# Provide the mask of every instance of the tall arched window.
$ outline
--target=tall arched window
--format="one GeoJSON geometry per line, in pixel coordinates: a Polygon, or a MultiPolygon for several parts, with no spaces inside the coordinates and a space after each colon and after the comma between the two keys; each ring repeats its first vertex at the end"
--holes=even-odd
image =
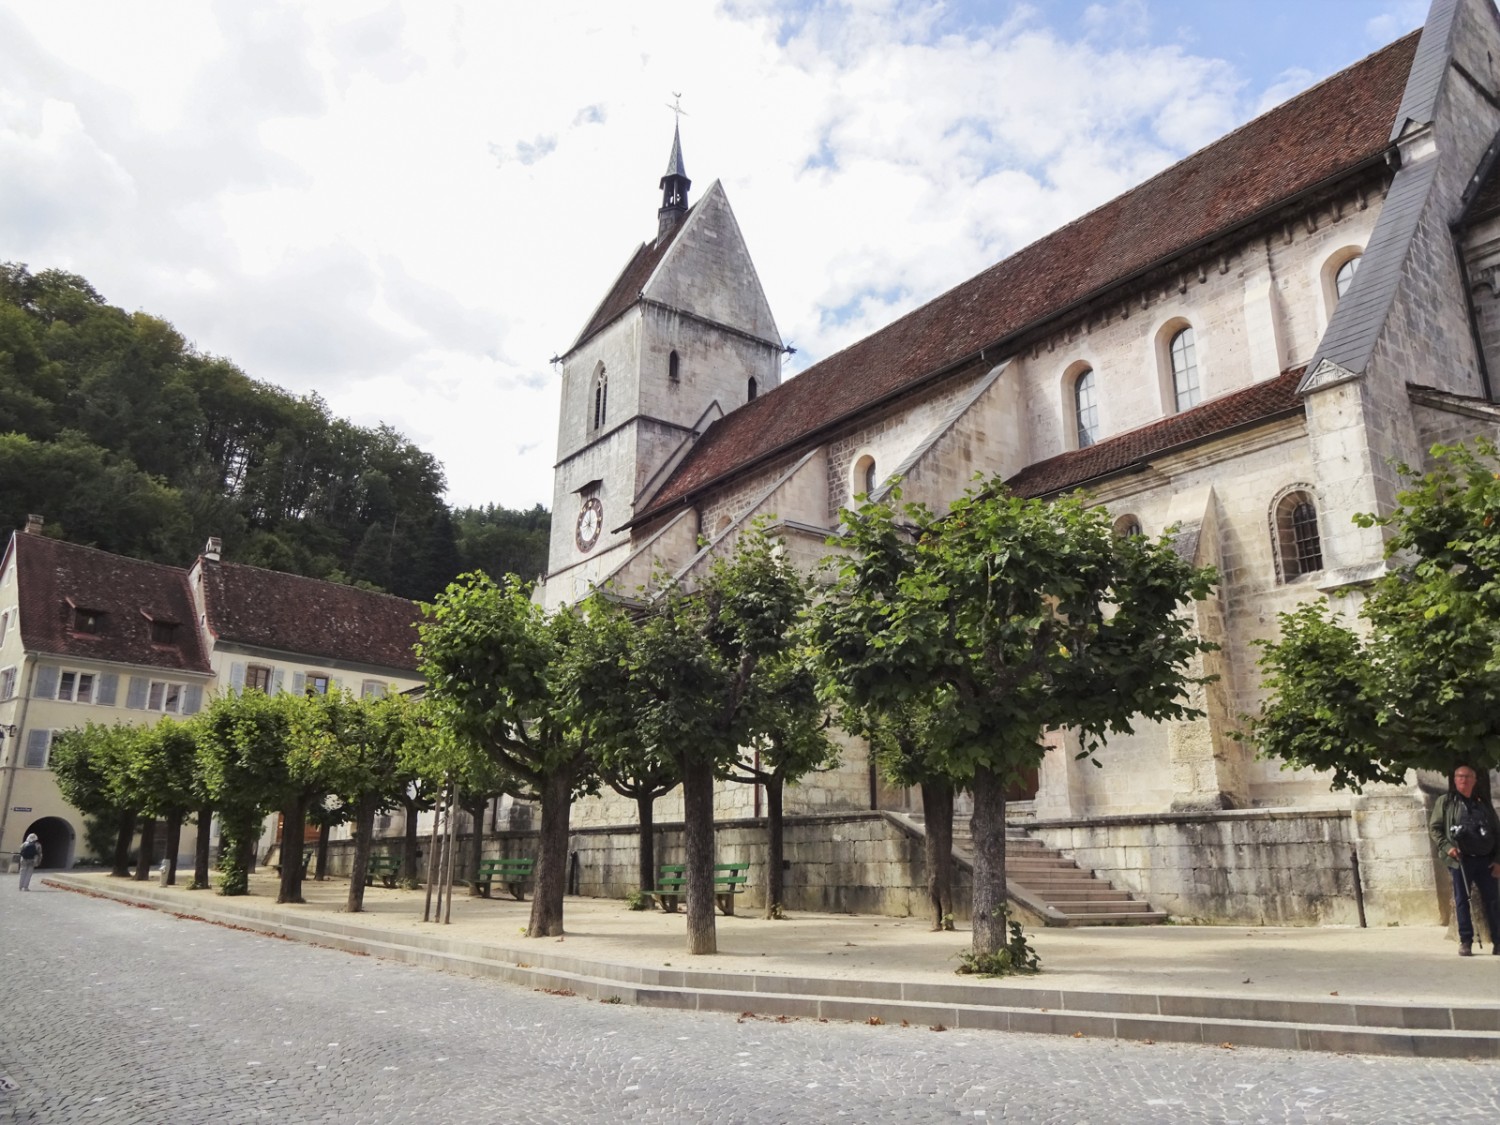
{"type": "Polygon", "coordinates": [[[1083,448],[1093,445],[1098,440],[1099,432],[1098,409],[1094,371],[1086,368],[1075,379],[1073,391],[1078,447],[1083,448]]]}
{"type": "Polygon", "coordinates": [[[668,371],[669,381],[674,384],[680,382],[680,361],[679,354],[674,350],[669,353],[668,362],[668,371]]]}
{"type": "Polygon", "coordinates": [[[1178,412],[1189,409],[1200,401],[1201,395],[1194,334],[1193,329],[1189,326],[1181,329],[1172,336],[1169,347],[1170,360],[1176,408],[1178,412]]]}
{"type": "Polygon", "coordinates": [[[853,471],[852,494],[857,495],[863,494],[868,497],[874,492],[878,483],[876,464],[874,457],[868,454],[861,457],[856,461],[853,471]]]}
{"type": "Polygon", "coordinates": [[[1113,525],[1114,534],[1119,538],[1140,537],[1143,533],[1141,523],[1136,515],[1128,514],[1117,518],[1113,525]]]}
{"type": "Polygon", "coordinates": [[[1322,570],[1323,562],[1316,507],[1310,494],[1299,489],[1287,493],[1277,503],[1273,518],[1277,554],[1282,580],[1286,581],[1322,570]]]}
{"type": "Polygon", "coordinates": [[[747,401],[752,401],[757,397],[758,391],[758,387],[757,380],[753,377],[749,377],[747,385],[747,401]]]}
{"type": "Polygon", "coordinates": [[[593,429],[599,429],[604,425],[607,409],[607,371],[601,366],[596,376],[594,387],[593,410],[593,429]]]}
{"type": "Polygon", "coordinates": [[[1334,286],[1337,297],[1341,299],[1347,291],[1358,269],[1361,257],[1357,255],[1344,262],[1338,269],[1334,279],[1334,286]]]}

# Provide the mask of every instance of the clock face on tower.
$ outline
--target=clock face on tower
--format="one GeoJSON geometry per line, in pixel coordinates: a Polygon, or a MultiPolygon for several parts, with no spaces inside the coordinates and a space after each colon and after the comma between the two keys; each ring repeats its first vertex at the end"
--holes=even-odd
{"type": "Polygon", "coordinates": [[[579,551],[587,552],[595,545],[602,529],[603,517],[602,505],[598,497],[590,497],[583,505],[577,518],[575,540],[579,551]]]}

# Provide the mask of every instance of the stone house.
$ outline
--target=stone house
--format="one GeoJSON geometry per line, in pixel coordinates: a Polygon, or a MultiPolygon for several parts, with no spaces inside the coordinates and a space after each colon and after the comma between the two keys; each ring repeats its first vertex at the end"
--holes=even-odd
{"type": "MultiPolygon", "coordinates": [[[[1356,797],[1330,791],[1326,777],[1261,760],[1231,734],[1261,699],[1254,641],[1275,635],[1277,612],[1368,580],[1383,569],[1381,533],[1352,523],[1355,513],[1391,510],[1400,462],[1421,466],[1433,441],[1495,433],[1499,416],[1490,374],[1500,360],[1500,18],[1490,0],[1434,0],[1425,25],[791,379],[779,379],[782,342],[721,184],[690,207],[679,138],[674,138],[655,238],[636,252],[561,362],[562,395],[549,573],[537,596],[551,608],[576,600],[594,583],[639,588],[659,565],[687,579],[758,517],[771,516],[794,556],[812,566],[854,495],[880,495],[898,478],[905,496],[942,509],[980,472],[1001,474],[1016,493],[1044,498],[1083,488],[1113,514],[1121,531],[1156,535],[1175,524],[1183,546],[1223,575],[1215,596],[1195,608],[1200,631],[1223,646],[1207,663],[1220,678],[1198,698],[1203,720],[1146,727],[1102,751],[1103,770],[1073,760],[1067,731],[1053,732],[1033,797],[1014,808],[1030,834],[1176,915],[1251,922],[1351,921],[1355,906],[1351,853],[1357,856],[1372,922],[1434,918],[1440,908],[1417,783],[1356,797]]],[[[910,810],[911,796],[877,785],[861,746],[848,746],[842,767],[787,796],[804,814],[910,810]]],[[[623,804],[603,798],[575,810],[575,824],[628,823],[623,804]]],[[[721,816],[748,816],[755,795],[740,785],[718,795],[721,816]]],[[[659,815],[681,815],[670,797],[659,815]]]]}
{"type": "Polygon", "coordinates": [[[7,862],[30,831],[40,835],[48,866],[68,867],[81,854],[83,815],[63,801],[47,762],[54,733],[90,722],[148,724],[166,716],[191,716],[215,692],[229,690],[324,692],[341,688],[365,696],[419,685],[413,651],[419,608],[407,600],[333,583],[221,561],[217,538],[188,569],[147,562],[45,537],[40,517],[31,517],[25,531],[13,534],[0,561],[0,818],[0,862],[7,862]]]}

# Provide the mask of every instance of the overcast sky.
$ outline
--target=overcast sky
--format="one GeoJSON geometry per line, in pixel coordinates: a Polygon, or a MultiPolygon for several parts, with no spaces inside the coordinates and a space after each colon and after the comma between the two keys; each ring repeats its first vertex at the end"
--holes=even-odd
{"type": "Polygon", "coordinates": [[[659,181],[671,144],[673,92],[681,92],[683,148],[695,200],[716,178],[724,183],[798,371],[1423,22],[1425,0],[1124,0],[1114,3],[708,0],[482,1],[0,0],[0,259],[83,274],[113,303],[167,318],[202,351],[229,357],[253,377],[326,397],[334,411],[367,425],[388,421],[445,463],[453,504],[550,505],[559,384],[548,359],[567,348],[637,244],[655,234],[659,181]]]}

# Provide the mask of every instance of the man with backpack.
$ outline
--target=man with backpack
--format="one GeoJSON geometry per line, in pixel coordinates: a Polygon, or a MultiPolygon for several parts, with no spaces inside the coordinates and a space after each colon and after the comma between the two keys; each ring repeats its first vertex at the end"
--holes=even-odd
{"type": "Polygon", "coordinates": [[[26,838],[20,850],[19,887],[20,891],[28,891],[32,873],[35,867],[42,859],[42,850],[38,837],[35,833],[31,833],[26,838]]]}
{"type": "Polygon", "coordinates": [[[1460,764],[1450,774],[1448,791],[1435,802],[1429,822],[1429,832],[1452,878],[1454,907],[1458,927],[1460,956],[1471,956],[1474,932],[1471,908],[1471,891],[1477,889],[1487,919],[1493,955],[1500,952],[1500,885],[1496,882],[1500,873],[1500,823],[1489,800],[1475,794],[1478,772],[1468,764],[1460,764]]]}

